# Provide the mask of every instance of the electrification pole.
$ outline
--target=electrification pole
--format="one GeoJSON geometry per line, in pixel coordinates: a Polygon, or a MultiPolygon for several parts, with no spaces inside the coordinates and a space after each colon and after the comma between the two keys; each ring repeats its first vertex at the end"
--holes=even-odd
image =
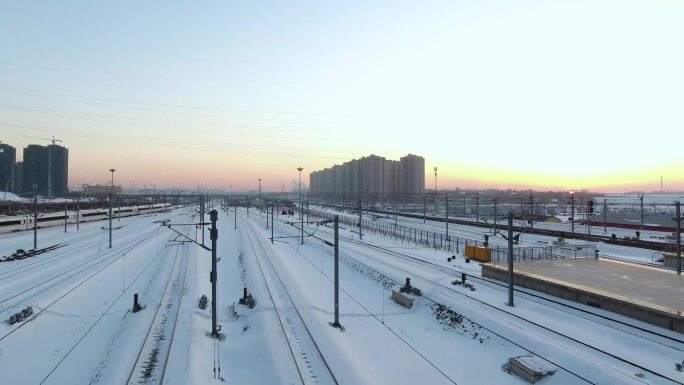
{"type": "Polygon", "coordinates": [[[335,214],[334,219],[334,279],[335,283],[334,298],[334,306],[335,316],[334,323],[331,325],[336,328],[341,328],[341,325],[339,321],[339,236],[338,232],[339,224],[339,216],[335,214]]]}
{"type": "Polygon", "coordinates": [[[677,266],[677,275],[681,275],[682,266],[681,257],[681,224],[682,218],[680,210],[680,203],[678,200],[675,205],[675,211],[676,231],[676,244],[677,266]]]}
{"type": "Polygon", "coordinates": [[[361,241],[362,239],[362,200],[360,200],[358,201],[359,205],[359,235],[361,241]]]}
{"type": "Polygon", "coordinates": [[[38,222],[37,201],[37,183],[33,183],[34,191],[34,221],[33,225],[34,229],[34,250],[38,249],[37,248],[37,232],[38,222]]]}
{"type": "Polygon", "coordinates": [[[67,220],[68,216],[67,211],[68,210],[67,206],[67,202],[65,199],[64,214],[64,231],[66,234],[67,230],[67,220]]]}
{"type": "Polygon", "coordinates": [[[604,225],[604,234],[608,233],[607,232],[607,202],[605,198],[604,197],[603,203],[603,207],[604,225]]]}
{"type": "Polygon", "coordinates": [[[643,231],[644,225],[644,194],[640,194],[639,196],[640,200],[640,230],[643,231]]]}
{"type": "Polygon", "coordinates": [[[210,278],[212,286],[212,331],[211,336],[214,338],[219,338],[217,323],[217,254],[216,256],[218,232],[216,225],[218,214],[216,210],[212,210],[210,213],[211,226],[210,233],[212,256],[212,269],[210,278]]]}
{"type": "Polygon", "coordinates": [[[200,195],[200,209],[201,215],[200,219],[202,234],[202,245],[204,246],[205,237],[204,232],[205,234],[204,227],[204,222],[205,208],[204,195],[200,195]]]}
{"type": "Polygon", "coordinates": [[[574,231],[575,225],[574,227],[575,221],[574,215],[575,203],[575,199],[574,192],[572,192],[571,195],[571,232],[574,236],[574,231]]]}
{"type": "Polygon", "coordinates": [[[498,225],[498,198],[494,198],[494,231],[495,235],[497,233],[498,225]]]}
{"type": "Polygon", "coordinates": [[[449,224],[448,217],[449,210],[448,193],[445,193],[445,235],[447,242],[449,237],[449,233],[448,224],[449,224]]]}
{"type": "Polygon", "coordinates": [[[513,214],[509,211],[508,218],[508,277],[509,281],[508,284],[508,298],[509,296],[508,306],[514,306],[513,297],[513,277],[514,273],[513,262],[513,214]]]}
{"type": "Polygon", "coordinates": [[[112,208],[113,184],[113,179],[115,170],[116,169],[112,168],[108,170],[111,172],[111,184],[109,196],[109,248],[112,248],[112,208]]]}
{"type": "MultiPolygon", "coordinates": [[[[299,196],[298,198],[299,202],[300,214],[300,218],[304,217],[303,216],[303,208],[301,194],[301,173],[303,169],[301,166],[296,169],[299,171],[299,190],[298,194],[299,196]]],[[[303,239],[302,242],[303,244],[303,239]]]]}
{"type": "Polygon", "coordinates": [[[112,248],[112,193],[110,190],[109,197],[109,248],[112,248]]]}

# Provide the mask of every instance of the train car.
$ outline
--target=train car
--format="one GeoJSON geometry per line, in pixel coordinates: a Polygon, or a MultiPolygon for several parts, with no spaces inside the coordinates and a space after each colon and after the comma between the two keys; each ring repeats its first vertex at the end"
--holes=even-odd
{"type": "MultiPolygon", "coordinates": [[[[100,209],[89,209],[80,211],[80,222],[94,221],[104,219],[109,217],[108,207],[107,209],[98,208],[100,209]]],[[[74,222],[75,224],[75,219],[74,222]]]]}
{"type": "Polygon", "coordinates": [[[9,232],[26,230],[33,227],[33,218],[28,216],[12,216],[10,217],[0,217],[0,233],[9,233],[9,232]]]}
{"type": "MultiPolygon", "coordinates": [[[[165,203],[136,206],[112,207],[112,217],[115,218],[132,216],[151,213],[162,212],[173,208],[173,204],[165,203]]],[[[33,229],[34,219],[32,215],[21,215],[23,216],[0,217],[0,233],[6,233],[33,229]]],[[[39,228],[63,225],[66,218],[68,224],[74,224],[77,220],[77,212],[69,210],[66,214],[62,211],[50,213],[39,214],[37,221],[37,227],[39,228]]],[[[78,221],[82,223],[107,219],[109,216],[109,207],[80,210],[78,213],[78,221]]]]}
{"type": "MultiPolygon", "coordinates": [[[[67,223],[75,223],[75,212],[67,212],[66,214],[63,212],[53,212],[55,213],[39,214],[37,220],[37,226],[38,228],[55,226],[64,224],[65,218],[67,221],[67,223]]],[[[33,228],[32,226],[29,228],[33,228]]]]}

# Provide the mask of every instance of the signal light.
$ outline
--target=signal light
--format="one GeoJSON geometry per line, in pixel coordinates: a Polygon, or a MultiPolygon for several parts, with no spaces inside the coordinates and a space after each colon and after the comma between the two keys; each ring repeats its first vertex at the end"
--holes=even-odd
{"type": "Polygon", "coordinates": [[[593,200],[590,200],[589,203],[589,210],[590,214],[594,213],[594,204],[593,200]]]}

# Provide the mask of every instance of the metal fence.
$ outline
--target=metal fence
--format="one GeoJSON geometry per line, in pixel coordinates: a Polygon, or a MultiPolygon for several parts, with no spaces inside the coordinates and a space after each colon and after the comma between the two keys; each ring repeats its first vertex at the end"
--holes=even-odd
{"type": "MultiPolygon", "coordinates": [[[[486,246],[482,240],[453,236],[442,233],[409,227],[390,223],[371,220],[362,220],[362,234],[372,234],[377,236],[391,238],[404,243],[462,254],[467,245],[486,246]]],[[[513,259],[519,261],[531,261],[543,259],[561,259],[594,258],[597,250],[593,244],[571,245],[564,244],[538,247],[514,246],[513,259]]],[[[487,244],[491,251],[492,261],[506,261],[508,257],[508,246],[487,244]]],[[[358,233],[359,222],[358,218],[346,215],[339,215],[339,224],[349,228],[358,233]]],[[[331,220],[335,214],[314,210],[309,210],[309,221],[322,220],[331,220]]]]}
{"type": "MultiPolygon", "coordinates": [[[[594,244],[584,244],[582,245],[572,245],[533,247],[514,247],[513,252],[513,260],[519,262],[532,262],[540,260],[557,259],[579,259],[594,258],[598,255],[594,244]]],[[[491,248],[492,262],[503,262],[508,260],[508,247],[498,246],[491,248]]]]}

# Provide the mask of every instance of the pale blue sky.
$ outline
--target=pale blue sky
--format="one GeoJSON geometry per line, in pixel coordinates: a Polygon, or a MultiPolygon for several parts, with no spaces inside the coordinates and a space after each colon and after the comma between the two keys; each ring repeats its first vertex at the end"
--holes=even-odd
{"type": "Polygon", "coordinates": [[[374,152],[395,159],[409,152],[425,156],[429,167],[440,165],[445,187],[492,186],[523,188],[534,186],[589,188],[619,184],[646,189],[658,187],[660,174],[675,188],[681,188],[684,88],[684,1],[401,1],[317,2],[217,1],[169,2],[19,1],[0,4],[0,140],[21,147],[35,140],[19,136],[60,137],[71,150],[71,182],[94,182],[107,177],[106,168],[121,168],[121,182],[250,186],[259,174],[275,188],[297,176],[293,170],[300,164],[310,171],[374,152]]]}

